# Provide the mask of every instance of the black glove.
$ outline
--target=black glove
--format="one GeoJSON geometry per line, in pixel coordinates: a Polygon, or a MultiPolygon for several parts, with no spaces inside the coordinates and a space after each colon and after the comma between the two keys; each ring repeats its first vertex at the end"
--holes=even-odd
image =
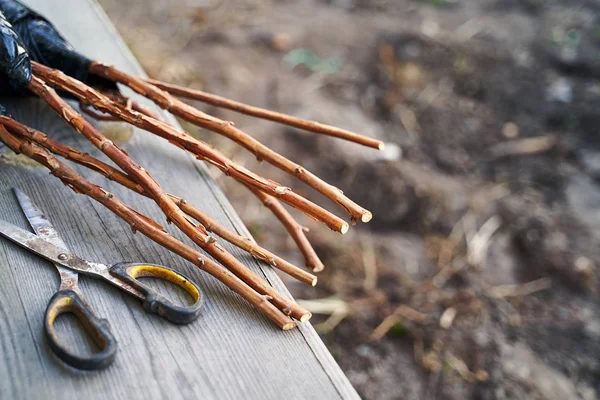
{"type": "Polygon", "coordinates": [[[25,46],[4,15],[0,11],[0,95],[4,96],[19,93],[27,93],[26,88],[32,77],[31,64],[30,59],[25,46]]]}
{"type": "Polygon", "coordinates": [[[0,10],[4,12],[5,16],[21,39],[32,60],[52,68],[61,70],[66,74],[92,86],[105,89],[117,89],[116,84],[97,76],[89,75],[88,71],[92,60],[77,52],[60,34],[57,30],[47,19],[16,0],[0,0],[0,10]]]}

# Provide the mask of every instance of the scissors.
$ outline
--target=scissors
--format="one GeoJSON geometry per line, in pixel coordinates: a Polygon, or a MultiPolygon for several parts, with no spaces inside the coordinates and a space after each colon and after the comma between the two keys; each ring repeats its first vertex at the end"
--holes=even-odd
{"type": "Polygon", "coordinates": [[[192,322],[199,316],[205,298],[199,287],[186,277],[166,267],[152,264],[121,262],[111,266],[84,260],[68,250],[65,244],[46,217],[20,189],[13,188],[18,201],[36,235],[4,221],[0,220],[0,234],[19,245],[48,260],[53,262],[60,276],[60,288],[50,300],[45,313],[44,330],[52,350],[62,361],[78,369],[93,370],[107,367],[114,361],[117,349],[117,343],[107,320],[97,317],[83,297],[78,285],[78,272],[105,280],[141,300],[145,311],[156,314],[175,324],[184,324],[192,322]],[[88,357],[77,355],[61,343],[54,328],[54,323],[59,316],[66,313],[73,313],[80,322],[87,335],[98,347],[100,351],[88,357]],[[192,296],[194,304],[186,307],[178,306],[159,293],[139,281],[139,277],[151,277],[169,281],[179,286],[192,296]]]}

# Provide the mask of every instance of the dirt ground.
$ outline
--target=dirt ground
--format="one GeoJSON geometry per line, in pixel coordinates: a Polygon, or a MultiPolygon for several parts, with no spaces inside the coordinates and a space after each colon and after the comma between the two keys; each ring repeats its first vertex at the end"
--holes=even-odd
{"type": "MultiPolygon", "coordinates": [[[[315,289],[290,281],[288,287],[318,315],[315,319],[328,347],[364,399],[596,399],[600,394],[600,303],[597,298],[600,226],[600,2],[556,0],[169,0],[101,0],[104,7],[150,76],[199,88],[245,102],[342,127],[387,141],[387,151],[383,153],[197,104],[203,109],[227,119],[339,187],[375,215],[373,223],[358,225],[344,238],[305,218],[300,221],[311,229],[309,236],[327,267],[315,289]]],[[[245,191],[215,171],[215,176],[260,244],[301,265],[302,259],[275,218],[245,191]]],[[[256,162],[251,155],[224,138],[186,126],[237,161],[290,186],[326,206],[332,204],[275,169],[256,162]]]]}

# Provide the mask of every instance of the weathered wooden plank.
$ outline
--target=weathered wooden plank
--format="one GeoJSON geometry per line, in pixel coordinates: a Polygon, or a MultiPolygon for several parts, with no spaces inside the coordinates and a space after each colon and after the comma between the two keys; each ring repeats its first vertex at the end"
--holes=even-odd
{"type": "MultiPolygon", "coordinates": [[[[121,348],[115,364],[104,371],[84,373],[67,369],[54,359],[42,337],[42,318],[47,302],[57,287],[57,275],[49,264],[4,240],[0,240],[0,399],[29,398],[93,399],[98,398],[190,398],[217,399],[254,398],[326,399],[358,397],[312,327],[306,323],[294,331],[282,332],[240,298],[214,279],[140,235],[133,235],[127,226],[100,205],[70,191],[42,168],[15,166],[0,163],[0,217],[23,227],[27,225],[10,190],[12,186],[20,186],[46,212],[71,249],[86,258],[109,263],[124,260],[143,261],[168,265],[188,275],[203,287],[208,297],[204,313],[196,322],[187,326],[175,326],[144,312],[136,300],[103,283],[82,277],[81,287],[87,299],[98,314],[109,319],[121,348]]],[[[245,235],[249,234],[224,196],[207,173],[203,165],[164,141],[137,129],[132,139],[122,146],[170,192],[183,195],[228,226],[245,235]]],[[[99,7],[91,0],[28,0],[29,4],[50,18],[74,45],[92,56],[138,74],[143,73],[99,7]]],[[[45,106],[34,99],[2,99],[16,118],[57,138],[99,156],[96,150],[61,121],[45,106]]],[[[150,201],[127,191],[76,166],[79,172],[97,182],[140,211],[164,222],[159,209],[150,201]]],[[[226,243],[227,248],[281,291],[288,292],[274,272],[226,243]]],[[[68,340],[82,345],[81,340],[71,335],[68,340]]],[[[68,333],[68,324],[63,322],[62,331],[68,333]]],[[[183,239],[171,226],[168,231],[183,239]]],[[[168,287],[159,287],[177,297],[168,287]]]]}

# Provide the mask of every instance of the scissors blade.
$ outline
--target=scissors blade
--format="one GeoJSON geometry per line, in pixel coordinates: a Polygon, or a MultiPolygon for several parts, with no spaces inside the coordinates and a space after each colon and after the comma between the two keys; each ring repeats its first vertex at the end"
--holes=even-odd
{"type": "MultiPolygon", "coordinates": [[[[58,247],[63,249],[68,250],[66,245],[48,219],[43,213],[24,192],[14,186],[13,190],[22,209],[31,226],[38,236],[44,239],[58,247]]],[[[59,290],[64,290],[68,289],[78,291],[78,276],[77,272],[59,265],[55,263],[54,265],[60,276],[60,286],[59,290]]]]}
{"type": "Polygon", "coordinates": [[[6,238],[44,258],[54,263],[68,268],[75,271],[87,274],[98,275],[103,277],[110,276],[108,273],[108,266],[98,263],[87,261],[80,258],[74,254],[37,235],[22,229],[5,221],[0,220],[0,234],[6,238]]]}
{"type": "Polygon", "coordinates": [[[63,240],[59,237],[58,233],[54,228],[48,219],[43,213],[24,192],[17,188],[12,188],[22,209],[31,226],[36,234],[56,246],[65,250],[69,250],[63,240]]]}

